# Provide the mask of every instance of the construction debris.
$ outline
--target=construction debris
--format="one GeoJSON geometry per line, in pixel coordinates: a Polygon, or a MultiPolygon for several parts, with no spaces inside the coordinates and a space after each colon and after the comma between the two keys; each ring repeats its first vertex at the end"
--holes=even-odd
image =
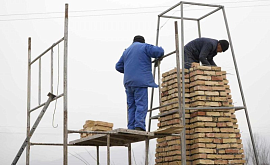
{"type": "MultiPolygon", "coordinates": [[[[238,128],[237,121],[234,113],[234,109],[210,109],[206,110],[185,110],[186,146],[186,156],[187,164],[245,164],[243,147],[240,132],[238,128]]],[[[185,70],[185,107],[232,107],[232,98],[230,94],[230,89],[225,71],[221,71],[221,67],[201,66],[198,64],[193,64],[189,70],[185,70]]],[[[156,155],[156,165],[177,165],[181,164],[181,155],[180,136],[167,136],[157,139],[156,155]]],[[[177,75],[176,68],[172,70],[162,74],[162,105],[164,105],[178,101],[178,92],[177,75]]],[[[177,111],[176,113],[158,118],[159,120],[158,126],[161,130],[164,127],[174,126],[183,122],[179,118],[179,114],[177,111]]],[[[165,107],[160,108],[160,114],[178,109],[178,103],[176,103],[165,107]]]]}
{"type": "MultiPolygon", "coordinates": [[[[106,122],[100,121],[87,120],[83,126],[83,129],[79,130],[82,131],[108,131],[112,130],[113,126],[113,123],[106,122]]],[[[95,134],[87,133],[81,133],[80,136],[82,138],[89,136],[91,136],[95,134]]]]}

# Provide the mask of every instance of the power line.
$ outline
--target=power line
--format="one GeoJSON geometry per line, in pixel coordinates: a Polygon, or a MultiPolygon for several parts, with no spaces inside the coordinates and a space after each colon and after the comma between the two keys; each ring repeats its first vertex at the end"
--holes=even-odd
{"type": "MultiPolygon", "coordinates": [[[[102,14],[86,15],[81,15],[71,16],[68,17],[72,18],[88,17],[105,16],[110,16],[121,15],[138,14],[153,13],[157,13],[161,11],[152,11],[150,12],[140,12],[124,13],[118,13],[102,14]]],[[[50,17],[34,18],[27,18],[11,19],[6,19],[0,20],[0,22],[3,21],[1,22],[8,21],[12,21],[29,20],[34,20],[51,19],[57,19],[61,18],[61,19],[64,17],[60,16],[62,17],[58,16],[60,17],[50,17]]],[[[263,7],[270,6],[270,4],[265,4],[267,5],[260,5],[244,6],[239,6],[225,7],[228,8],[237,8],[254,7],[263,7]]],[[[191,9],[187,11],[196,10],[201,10],[199,9],[191,9]]],[[[206,9],[201,9],[204,10],[206,9]]]]}
{"type": "MultiPolygon", "coordinates": [[[[102,9],[86,10],[69,11],[69,13],[76,13],[91,12],[108,11],[113,11],[124,10],[128,10],[145,9],[159,8],[168,7],[172,7],[170,6],[149,6],[147,7],[142,7],[126,8],[114,8],[102,9]]],[[[36,15],[53,14],[62,14],[65,12],[44,12],[42,13],[23,13],[7,14],[1,14],[0,16],[11,16],[32,15],[36,15]]],[[[212,3],[215,4],[220,4],[237,3],[251,3],[263,1],[264,3],[265,1],[269,2],[269,0],[257,0],[255,1],[228,1],[217,3],[212,3]]]]}
{"type": "MultiPolygon", "coordinates": [[[[123,15],[128,14],[126,15],[133,14],[138,14],[153,13],[157,13],[161,11],[151,11],[147,12],[147,11],[145,12],[139,12],[121,13],[116,13],[100,14],[82,15],[69,16],[70,18],[74,17],[74,18],[83,17],[87,17],[104,16],[110,16],[119,15],[123,15]]],[[[6,19],[0,20],[1,21],[13,21],[28,20],[32,20],[49,19],[56,19],[63,18],[62,16],[59,16],[55,17],[45,17],[27,18],[10,19],[6,19]]],[[[257,5],[241,6],[237,6],[225,7],[228,8],[238,8],[255,7],[261,7],[270,6],[270,4],[265,4],[263,5],[257,5]]],[[[37,13],[19,14],[1,15],[0,16],[7,16],[22,15],[26,15],[43,14],[63,13],[61,12],[52,12],[48,13],[37,13]]],[[[116,10],[133,9],[153,8],[158,8],[156,7],[143,7],[141,8],[130,8],[114,9],[110,9],[94,10],[91,11],[101,11],[116,10]]],[[[191,9],[189,10],[186,11],[202,10],[206,10],[204,9],[191,9]]],[[[92,10],[86,10],[84,11],[72,11],[75,12],[88,12],[92,10]]],[[[226,3],[241,3],[239,2],[223,2],[226,3]]],[[[254,1],[242,1],[245,2],[256,2],[254,1]]],[[[260,1],[270,1],[268,0],[257,0],[260,1]]],[[[169,7],[167,6],[162,6],[165,7],[169,7]]]]}

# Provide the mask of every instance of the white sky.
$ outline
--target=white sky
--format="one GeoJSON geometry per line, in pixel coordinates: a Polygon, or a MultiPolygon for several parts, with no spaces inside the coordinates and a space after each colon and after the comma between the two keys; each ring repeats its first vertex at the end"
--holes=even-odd
{"type": "MultiPolygon", "coordinates": [[[[86,120],[100,120],[114,123],[114,128],[126,128],[126,104],[124,88],[122,83],[123,75],[117,72],[114,68],[124,49],[130,45],[134,36],[139,34],[144,36],[147,43],[155,44],[157,23],[157,15],[180,1],[174,0],[147,0],[125,1],[121,0],[77,1],[49,0],[45,1],[23,0],[19,1],[11,0],[1,0],[0,5],[0,89],[1,93],[0,116],[0,164],[10,164],[18,151],[25,138],[26,128],[27,64],[27,43],[28,37],[32,37],[32,60],[63,36],[64,24],[63,13],[51,13],[52,12],[64,12],[64,3],[69,3],[70,16],[69,23],[68,66],[68,121],[69,129],[80,130],[86,120]],[[50,13],[52,14],[31,14],[32,13],[50,13]],[[30,15],[12,15],[14,14],[28,14],[30,15]]],[[[270,3],[266,0],[243,0],[239,1],[223,0],[219,4],[225,7],[235,52],[253,131],[265,137],[270,136],[270,124],[269,120],[270,112],[269,95],[270,74],[269,63],[270,13],[270,3]]],[[[31,140],[33,142],[49,142],[62,143],[62,106],[63,100],[59,98],[55,116],[55,124],[59,125],[57,129],[52,128],[52,119],[54,107],[54,103],[52,103],[31,140]]],[[[62,158],[62,147],[49,147],[33,146],[31,150],[31,164],[61,164],[62,158]]],[[[219,39],[227,39],[222,13],[220,11],[201,21],[202,36],[219,39]]],[[[236,105],[242,105],[231,55],[231,50],[219,55],[215,58],[216,63],[229,73],[228,77],[231,87],[233,99],[236,105]]],[[[161,24],[159,45],[163,47],[167,53],[175,49],[173,20],[162,18],[161,24]]],[[[49,54],[45,55],[42,65],[42,102],[46,101],[50,89],[49,68],[49,54]]],[[[32,108],[38,105],[37,97],[38,79],[37,75],[38,63],[32,66],[36,71],[32,71],[32,108]]],[[[197,37],[197,24],[191,21],[185,21],[185,43],[197,37]]],[[[69,152],[75,156],[77,152],[91,163],[91,159],[85,149],[95,155],[95,148],[87,147],[69,147],[69,152]]],[[[126,157],[122,160],[120,154],[126,154],[126,149],[120,148],[112,148],[112,160],[116,164],[126,164],[126,157]]],[[[239,127],[244,139],[249,137],[245,117],[243,111],[237,113],[239,127]]],[[[210,10],[195,10],[199,8],[186,5],[186,16],[200,16],[210,10]]],[[[138,165],[144,152],[144,143],[134,145],[134,154],[138,165]]],[[[175,65],[174,56],[162,61],[162,72],[172,69],[175,65]]],[[[55,57],[54,70],[54,90],[57,85],[57,59],[58,51],[57,46],[54,50],[55,57]]],[[[85,164],[71,156],[70,163],[79,164],[85,164]]],[[[62,70],[60,67],[60,80],[59,95],[62,91],[62,70]]],[[[40,111],[32,112],[31,122],[32,124],[40,111]]],[[[154,164],[154,141],[150,152],[152,153],[151,163],[154,164]]],[[[24,152],[18,164],[25,164],[25,154],[24,152]]],[[[79,135],[69,135],[69,140],[78,139],[79,135]]],[[[60,44],[60,60],[63,56],[63,44],[60,44]]],[[[212,0],[206,0],[200,3],[218,3],[212,0]]],[[[170,14],[179,15],[179,11],[172,11],[170,14]]],[[[152,125],[152,130],[156,129],[156,121],[152,125]]],[[[156,97],[155,106],[159,102],[156,97]]]]}

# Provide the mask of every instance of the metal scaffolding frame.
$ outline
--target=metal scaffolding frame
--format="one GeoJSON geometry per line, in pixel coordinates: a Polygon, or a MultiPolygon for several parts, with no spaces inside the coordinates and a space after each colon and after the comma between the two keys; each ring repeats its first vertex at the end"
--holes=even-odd
{"type": "Polygon", "coordinates": [[[31,143],[31,138],[33,134],[37,127],[50,103],[51,102],[63,97],[64,102],[63,109],[64,113],[63,126],[64,124],[63,131],[63,144],[53,144],[55,145],[59,145],[63,146],[63,152],[64,164],[67,165],[67,150],[68,142],[67,119],[67,66],[68,44],[68,4],[65,4],[65,9],[64,36],[59,40],[53,44],[37,57],[33,60],[31,60],[31,37],[28,38],[28,68],[27,91],[27,136],[25,141],[19,151],[12,164],[16,164],[25,148],[26,146],[26,165],[30,165],[30,145],[50,145],[52,144],[40,143],[31,143]],[[59,45],[62,42],[64,42],[64,53],[63,80],[64,78],[63,85],[63,93],[57,96],[52,95],[54,91],[53,88],[53,58],[54,60],[53,48],[59,45]],[[50,51],[51,59],[50,72],[51,76],[50,83],[50,92],[48,96],[50,97],[47,102],[41,103],[41,87],[42,89],[41,80],[42,82],[41,75],[41,71],[42,57],[50,51]],[[31,108],[31,76],[32,66],[37,60],[39,65],[38,72],[38,106],[31,108]],[[38,117],[30,131],[30,121],[31,113],[37,110],[42,107],[43,107],[39,117],[38,117]]]}
{"type": "MultiPolygon", "coordinates": [[[[181,50],[182,68],[184,68],[184,20],[197,21],[198,31],[199,38],[201,38],[201,34],[200,21],[205,18],[215,13],[220,10],[222,10],[223,15],[227,34],[229,41],[232,54],[233,61],[237,77],[239,87],[242,99],[243,106],[237,107],[229,107],[231,109],[239,110],[244,109],[245,114],[248,125],[250,135],[254,153],[256,162],[257,165],[259,164],[258,156],[255,144],[248,113],[245,99],[237,64],[236,60],[233,46],[226,15],[224,6],[218,5],[207,4],[188,2],[180,1],[180,2],[158,15],[157,27],[156,42],[156,46],[158,46],[159,35],[160,23],[160,18],[164,18],[181,19],[181,50]],[[191,5],[211,7],[215,9],[199,18],[190,18],[184,17],[184,5],[191,5]],[[166,13],[180,6],[180,11],[181,13],[179,17],[175,16],[171,16],[165,15],[166,13]]],[[[161,106],[153,108],[153,104],[154,88],[152,88],[149,118],[149,124],[148,131],[150,131],[151,120],[156,119],[161,116],[165,116],[179,111],[180,115],[180,119],[182,116],[182,123],[184,127],[181,133],[181,159],[182,165],[186,165],[186,152],[185,129],[185,110],[190,110],[190,109],[194,110],[213,109],[228,109],[228,107],[217,107],[213,108],[214,107],[192,108],[185,108],[185,90],[182,90],[182,99],[181,97],[180,90],[178,90],[178,102],[176,102],[161,106]],[[152,111],[169,105],[174,104],[175,103],[179,103],[179,109],[172,112],[152,117],[152,111]]],[[[158,83],[160,86],[160,61],[164,58],[175,53],[176,53],[177,73],[178,89],[181,89],[180,84],[181,80],[180,79],[180,69],[179,52],[178,29],[177,23],[175,20],[175,38],[176,50],[166,55],[161,59],[154,61],[158,65],[153,68],[153,74],[155,79],[156,67],[158,68],[158,83]]],[[[184,70],[182,69],[181,77],[183,82],[185,77],[184,70]]],[[[161,92],[159,86],[159,103],[161,103],[161,92]]],[[[149,148],[149,141],[146,141],[146,150],[150,149],[149,148]]],[[[182,89],[185,89],[185,84],[186,83],[182,83],[182,89]]],[[[146,164],[148,164],[148,155],[146,155],[146,164]]]]}
{"type": "MultiPolygon", "coordinates": [[[[185,89],[184,76],[184,69],[180,72],[180,61],[179,42],[178,25],[176,20],[175,23],[175,50],[163,56],[162,58],[155,60],[151,63],[155,63],[153,70],[154,79],[156,74],[156,68],[158,69],[159,99],[159,107],[153,107],[154,93],[154,88],[152,88],[151,95],[150,109],[148,110],[149,114],[148,132],[144,132],[140,133],[140,131],[118,129],[116,130],[106,132],[94,131],[80,131],[68,130],[68,116],[67,109],[68,111],[67,100],[67,66],[68,44],[68,4],[65,4],[65,14],[64,33],[64,37],[59,40],[32,61],[31,60],[31,38],[28,39],[28,72],[27,95],[27,137],[30,141],[27,141],[26,158],[26,165],[30,165],[30,145],[63,146],[63,164],[68,165],[68,146],[81,146],[83,145],[68,144],[68,133],[88,133],[97,134],[100,136],[105,135],[106,139],[107,153],[107,164],[110,165],[110,147],[114,142],[112,141],[114,136],[119,132],[124,132],[130,136],[134,136],[135,135],[140,136],[139,141],[145,140],[146,145],[145,150],[145,165],[148,165],[149,144],[149,140],[156,137],[172,135],[173,136],[181,136],[181,153],[182,165],[186,165],[186,151],[185,132],[185,128],[178,134],[162,134],[156,135],[151,132],[151,120],[174,113],[178,112],[182,121],[181,125],[185,126],[185,110],[195,109],[199,110],[206,109],[232,109],[239,110],[244,109],[248,125],[252,143],[257,164],[259,164],[250,122],[244,95],[240,79],[240,77],[236,61],[232,42],[225,12],[224,6],[187,2],[181,1],[167,10],[158,15],[157,27],[156,44],[158,47],[160,19],[163,18],[181,19],[181,53],[182,69],[184,65],[184,20],[197,21],[198,31],[199,37],[201,37],[200,21],[210,15],[222,9],[225,24],[230,44],[232,55],[240,91],[242,96],[243,106],[237,107],[217,107],[185,108],[185,90],[178,90],[178,101],[161,106],[161,102],[160,61],[165,58],[173,54],[176,54],[178,89],[185,89]],[[42,107],[48,106],[48,103],[62,97],[63,97],[63,144],[53,143],[31,143],[30,139],[33,133],[30,132],[30,113],[42,107]],[[51,50],[51,93],[53,93],[53,48],[62,42],[63,40],[64,42],[63,83],[63,93],[50,99],[46,103],[41,103],[41,60],[43,56],[51,50]],[[39,105],[35,108],[31,108],[31,67],[37,60],[39,63],[38,88],[38,101],[39,105]],[[184,13],[183,9],[185,4],[192,5],[213,7],[214,10],[199,18],[190,18],[184,17],[184,13]],[[179,103],[179,109],[169,113],[165,113],[157,116],[152,116],[152,111],[175,103],[179,103]],[[175,8],[180,7],[181,14],[179,17],[164,15],[175,8]],[[183,83],[181,85],[181,79],[183,83]]],[[[131,143],[136,141],[132,141],[130,143],[120,144],[118,145],[128,147],[128,164],[131,165],[131,143]]],[[[95,145],[97,149],[97,164],[99,165],[99,145],[95,145]]]]}

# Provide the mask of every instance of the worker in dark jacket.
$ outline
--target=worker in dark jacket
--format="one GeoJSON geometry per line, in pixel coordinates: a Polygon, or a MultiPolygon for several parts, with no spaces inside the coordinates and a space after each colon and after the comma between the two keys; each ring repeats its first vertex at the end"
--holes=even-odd
{"type": "Polygon", "coordinates": [[[190,68],[192,63],[194,62],[198,63],[200,62],[203,64],[201,65],[212,66],[216,66],[215,61],[214,63],[213,57],[217,55],[217,53],[221,52],[225,52],[228,48],[229,46],[229,42],[226,40],[218,40],[207,38],[198,38],[194,40],[193,40],[184,46],[184,52],[185,64],[185,68],[188,69],[190,68]]]}
{"type": "Polygon", "coordinates": [[[145,119],[148,109],[148,87],[159,87],[154,81],[152,73],[151,62],[151,58],[159,58],[164,55],[164,50],[160,47],[155,46],[145,43],[144,37],[140,36],[135,36],[133,42],[123,53],[120,59],[117,63],[115,68],[119,72],[124,74],[124,84],[126,92],[127,97],[128,111],[128,129],[138,130],[145,131],[145,119]]]}

